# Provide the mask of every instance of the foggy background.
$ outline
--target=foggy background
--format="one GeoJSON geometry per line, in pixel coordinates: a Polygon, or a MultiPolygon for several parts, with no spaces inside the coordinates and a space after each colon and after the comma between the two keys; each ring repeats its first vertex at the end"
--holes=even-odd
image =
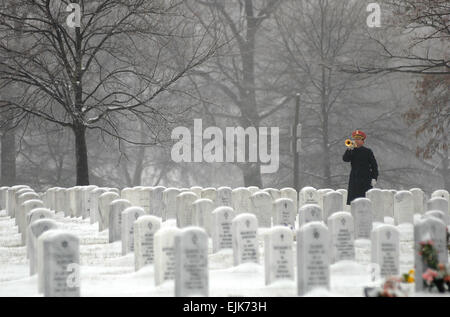
{"type": "Polygon", "coordinates": [[[369,27],[367,5],[374,1],[348,0],[186,0],[165,0],[74,1],[82,7],[81,28],[72,28],[66,25],[68,1],[1,0],[0,27],[0,93],[1,185],[26,184],[39,191],[55,186],[66,187],[90,184],[109,187],[146,186],[207,187],[230,186],[291,187],[346,188],[351,165],[343,162],[344,142],[356,128],[367,133],[366,146],[372,149],[378,162],[380,174],[377,187],[400,189],[419,187],[428,192],[441,188],[450,190],[448,149],[450,65],[449,60],[449,1],[404,0],[377,1],[381,8],[381,27],[369,27]],[[178,126],[192,127],[194,117],[203,119],[203,127],[278,127],[280,131],[280,167],[276,174],[260,174],[258,163],[174,163],[170,157],[172,129],[178,126]],[[292,126],[301,123],[301,150],[293,154],[292,126]],[[294,161],[298,157],[298,181],[294,181],[294,161]],[[296,119],[296,103],[300,114],[296,119]]]}

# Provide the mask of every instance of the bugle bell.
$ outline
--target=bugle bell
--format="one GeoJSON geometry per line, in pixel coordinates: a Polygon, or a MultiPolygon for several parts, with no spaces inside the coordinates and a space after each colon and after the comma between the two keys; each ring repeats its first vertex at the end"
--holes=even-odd
{"type": "Polygon", "coordinates": [[[356,146],[355,142],[350,139],[346,139],[345,141],[345,145],[348,147],[352,147],[350,148],[356,147],[356,146]]]}

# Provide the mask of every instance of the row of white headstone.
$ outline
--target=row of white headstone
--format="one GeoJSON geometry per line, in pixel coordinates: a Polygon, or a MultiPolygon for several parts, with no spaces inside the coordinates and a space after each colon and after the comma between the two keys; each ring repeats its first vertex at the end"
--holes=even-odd
{"type": "MultiPolygon", "coordinates": [[[[153,243],[153,236],[155,236],[155,246],[159,243],[156,241],[168,241],[172,239],[172,242],[175,241],[174,237],[176,236],[175,232],[172,232],[172,237],[171,239],[163,238],[158,239],[158,234],[155,235],[160,226],[161,219],[153,216],[143,216],[145,212],[144,208],[140,207],[132,207],[130,202],[126,200],[122,199],[116,199],[120,197],[118,197],[117,193],[114,191],[109,193],[107,192],[102,194],[103,200],[99,198],[99,211],[105,207],[105,201],[109,201],[111,199],[115,199],[106,205],[109,211],[104,213],[103,217],[100,211],[99,216],[100,220],[104,219],[102,224],[104,225],[106,219],[108,222],[108,226],[107,226],[110,230],[109,234],[110,242],[122,239],[122,245],[124,254],[125,254],[134,248],[136,261],[136,269],[138,269],[144,265],[152,262],[154,258],[153,251],[154,248],[153,243]],[[140,221],[134,221],[138,219],[140,221]],[[105,197],[109,199],[104,199],[105,197]]],[[[339,200],[334,197],[342,198],[335,194],[328,192],[324,196],[323,207],[328,211],[323,213],[319,205],[307,204],[301,208],[304,213],[300,212],[300,215],[304,214],[306,216],[298,218],[303,220],[299,223],[299,227],[311,221],[315,223],[315,220],[322,220],[314,218],[314,216],[321,215],[322,219],[324,215],[330,214],[330,216],[324,219],[328,219],[328,225],[331,232],[339,232],[336,236],[332,233],[331,235],[333,238],[328,240],[337,247],[331,247],[332,253],[327,252],[327,256],[331,257],[331,262],[338,260],[345,259],[345,254],[352,254],[351,249],[353,244],[352,239],[347,239],[344,237],[353,235],[352,228],[353,230],[353,225],[349,227],[349,224],[353,224],[353,218],[351,214],[344,212],[340,212],[338,207],[334,212],[329,206],[336,206],[340,205],[339,200]],[[344,230],[337,230],[340,226],[346,229],[344,230]],[[307,217],[308,214],[312,215],[312,217],[307,217]],[[347,226],[344,226],[344,223],[347,223],[347,226]],[[334,201],[337,203],[329,203],[334,201]],[[339,256],[339,254],[343,254],[343,256],[339,256]]],[[[187,227],[191,225],[203,226],[209,221],[200,215],[209,214],[208,210],[212,204],[212,200],[208,200],[207,198],[200,199],[196,196],[191,193],[182,192],[181,194],[178,194],[176,199],[177,205],[177,210],[176,214],[177,224],[181,227],[187,227]],[[192,210],[192,208],[195,210],[190,213],[182,213],[178,212],[179,209],[183,210],[190,209],[192,210]]],[[[213,212],[209,218],[210,226],[206,226],[210,230],[205,230],[206,238],[209,234],[213,239],[213,251],[217,251],[224,247],[228,246],[232,240],[233,235],[230,234],[231,220],[232,218],[236,219],[240,219],[240,217],[234,217],[234,210],[231,208],[222,207],[217,209],[213,212]]],[[[283,258],[287,258],[290,256],[285,256],[284,253],[293,251],[291,246],[291,248],[285,247],[281,247],[277,246],[274,250],[268,246],[278,245],[271,240],[273,239],[267,238],[273,235],[266,235],[266,241],[265,248],[266,250],[266,282],[270,283],[271,279],[270,277],[274,274],[274,276],[279,278],[284,276],[288,276],[288,271],[292,272],[292,270],[285,270],[290,266],[283,262],[285,261],[275,260],[271,260],[271,254],[279,254],[283,249],[282,256],[283,258]],[[273,269],[274,266],[273,263],[284,263],[277,269],[273,269]],[[268,264],[270,268],[267,268],[268,264]],[[279,251],[274,251],[275,249],[279,251]],[[286,251],[290,249],[291,251],[286,251]]],[[[22,207],[27,207],[29,202],[29,201],[26,201],[20,205],[18,205],[22,208],[18,208],[18,216],[25,214],[27,219],[28,219],[26,223],[31,224],[35,221],[29,219],[50,218],[54,215],[50,210],[41,208],[39,208],[43,205],[36,203],[37,199],[32,198],[39,198],[32,195],[28,195],[31,201],[36,201],[29,204],[31,206],[28,208],[34,207],[38,208],[32,208],[29,212],[27,208],[23,209],[22,207]],[[33,205],[32,203],[36,204],[38,205],[33,205]],[[33,217],[33,215],[38,217],[33,217]]],[[[247,237],[243,237],[240,239],[236,239],[234,240],[241,241],[247,240],[250,241],[250,247],[246,245],[239,249],[239,243],[233,245],[241,251],[234,251],[235,263],[236,265],[241,263],[239,259],[241,259],[241,261],[245,261],[245,259],[257,259],[257,243],[247,237]],[[236,255],[241,253],[243,254],[239,255],[236,255]]],[[[65,240],[62,242],[62,246],[76,244],[76,247],[73,249],[78,249],[78,244],[76,237],[72,236],[71,238],[70,234],[61,233],[57,236],[51,235],[54,238],[50,238],[50,235],[45,234],[41,240],[49,239],[55,239],[55,241],[65,240]],[[70,244],[69,241],[73,241],[70,244]]],[[[169,257],[160,257],[166,259],[161,262],[157,261],[155,263],[155,271],[159,264],[163,263],[160,267],[166,268],[169,267],[174,267],[174,263],[168,264],[170,262],[169,258],[171,256],[173,261],[174,254],[178,255],[180,251],[172,251],[177,248],[173,245],[165,250],[173,250],[169,252],[169,257]]],[[[285,199],[280,198],[275,201],[273,210],[284,210],[281,208],[292,210],[293,201],[289,199],[285,198],[285,199]],[[290,207],[286,208],[286,205],[290,205],[290,207]]],[[[54,229],[54,225],[51,221],[39,220],[37,224],[28,228],[29,230],[44,231],[42,228],[47,228],[54,229]],[[35,229],[40,228],[42,229],[35,229]]],[[[43,272],[42,276],[46,276],[47,272],[44,268],[55,267],[56,263],[51,265],[47,263],[52,263],[52,261],[46,261],[47,265],[43,265],[39,266],[39,254],[44,254],[43,251],[39,252],[39,246],[38,249],[38,257],[37,270],[43,272]]],[[[21,196],[27,193],[32,193],[32,190],[25,190],[29,187],[23,187],[19,188],[17,187],[13,189],[17,191],[18,197],[17,202],[21,203],[20,202],[25,198],[21,196]]],[[[248,223],[250,224],[256,222],[256,226],[254,231],[255,240],[256,238],[256,230],[258,226],[258,219],[255,215],[245,214],[247,220],[245,222],[248,228],[248,223]],[[252,222],[251,218],[254,218],[256,221],[252,222]]],[[[285,227],[277,228],[276,232],[285,231],[281,233],[283,237],[288,237],[286,241],[291,241],[288,236],[292,236],[292,231],[285,227]],[[287,234],[288,230],[291,234],[287,234]]],[[[352,204],[351,210],[354,215],[359,215],[358,208],[356,208],[360,205],[356,199],[352,204]]],[[[377,247],[372,247],[372,253],[375,258],[380,258],[380,252],[385,256],[386,252],[377,251],[377,247]]],[[[32,251],[30,255],[30,272],[37,269],[31,265],[31,262],[35,263],[34,258],[35,256],[32,251]]],[[[442,219],[444,212],[438,211],[431,215],[428,211],[427,216],[436,216],[436,215],[442,219]]],[[[365,231],[371,231],[371,222],[363,224],[363,228],[365,226],[365,231]]],[[[274,223],[276,219],[283,219],[283,213],[279,213],[278,217],[276,212],[273,217],[274,223]]],[[[394,241],[396,241],[396,236],[398,238],[398,233],[392,232],[386,235],[392,236],[394,241]]],[[[362,206],[369,204],[368,199],[360,199],[362,206]]],[[[396,271],[391,268],[389,269],[383,269],[382,265],[382,272],[389,272],[396,271]]],[[[19,230],[22,230],[23,235],[23,229],[20,229],[21,227],[22,220],[18,221],[19,230]]],[[[35,245],[36,245],[36,241],[33,241],[29,244],[30,248],[35,245]]],[[[66,271],[68,270],[64,270],[67,278],[71,278],[71,275],[66,271]]],[[[271,209],[266,206],[270,206],[270,202],[271,201],[267,200],[268,204],[265,205],[265,209],[271,209]]],[[[299,294],[301,294],[301,283],[299,277],[299,294]]],[[[397,250],[397,255],[398,257],[398,246],[396,247],[392,247],[393,250],[397,250]]],[[[159,276],[155,279],[164,280],[164,277],[159,276]]],[[[398,269],[398,261],[390,261],[397,264],[397,266],[393,265],[398,269]]],[[[69,258],[80,258],[72,254],[69,258]]],[[[171,276],[167,272],[161,275],[164,276],[171,276]]],[[[298,237],[299,245],[301,245],[301,237],[298,237]]],[[[312,286],[315,282],[310,282],[306,284],[312,286]]],[[[261,195],[263,193],[256,193],[255,191],[256,197],[261,195]]],[[[44,248],[45,243],[38,243],[37,242],[38,246],[42,244],[44,248]]],[[[54,244],[48,244],[51,246],[59,244],[55,242],[54,244]]],[[[52,284],[53,290],[56,287],[54,283],[52,284]]],[[[132,197],[132,195],[123,195],[126,197],[132,197]]],[[[368,208],[361,207],[360,209],[367,210],[368,208]]],[[[50,200],[46,199],[46,202],[48,205],[50,200]]],[[[59,272],[60,277],[65,274],[59,272]]],[[[135,200],[136,205],[141,203],[135,200]]],[[[284,217],[287,219],[292,219],[292,217],[284,217]]],[[[166,229],[171,230],[176,230],[177,228],[166,229]]],[[[375,234],[375,238],[376,237],[382,234],[375,234]]],[[[160,235],[162,236],[164,231],[163,229],[160,235]]],[[[43,278],[39,278],[39,281],[44,280],[43,278]]],[[[165,272],[166,270],[162,269],[161,272],[165,272]]],[[[274,233],[275,237],[279,233],[274,233]]],[[[45,257],[44,257],[40,256],[42,257],[41,263],[45,257]]],[[[59,290],[57,294],[62,294],[59,290]]],[[[382,230],[377,228],[378,232],[382,230]]],[[[285,226],[290,224],[284,223],[285,226]]],[[[196,272],[193,276],[197,276],[196,272]]],[[[42,286],[40,286],[40,290],[42,290],[42,286]]],[[[179,294],[179,290],[175,292],[179,294]]],[[[56,286],[60,288],[63,286],[56,286]]],[[[256,206],[260,206],[257,203],[256,206]]],[[[47,206],[51,208],[51,205],[47,206]]],[[[206,256],[207,254],[207,248],[206,250],[206,256]]],[[[63,265],[66,262],[62,262],[63,265]]],[[[307,286],[306,289],[310,289],[307,286]]],[[[394,260],[396,257],[393,256],[394,260]]],[[[300,273],[298,276],[301,277],[300,273]]],[[[187,284],[191,285],[190,282],[187,284]]],[[[247,229],[247,234],[249,233],[247,229]]],[[[299,268],[300,271],[301,264],[299,268]]],[[[342,203],[342,199],[340,200],[342,203]]],[[[16,216],[16,220],[18,219],[16,216]]],[[[61,278],[58,279],[62,280],[61,278]]],[[[447,204],[448,207],[448,201],[447,204]]]]}

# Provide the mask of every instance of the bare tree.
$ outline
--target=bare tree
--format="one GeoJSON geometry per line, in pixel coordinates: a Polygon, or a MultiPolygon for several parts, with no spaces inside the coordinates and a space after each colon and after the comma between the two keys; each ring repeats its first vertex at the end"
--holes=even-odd
{"type": "MultiPolygon", "coordinates": [[[[80,0],[76,3],[81,7],[81,23],[72,28],[66,24],[68,1],[21,0],[5,3],[0,13],[0,31],[2,35],[0,42],[2,90],[18,83],[25,92],[19,100],[2,100],[11,109],[18,110],[17,115],[29,114],[72,130],[74,132],[77,185],[89,185],[88,152],[85,133],[97,129],[120,140],[125,140],[121,135],[120,123],[126,121],[140,121],[150,128],[154,120],[169,120],[170,114],[155,103],[159,97],[188,72],[209,58],[215,48],[215,43],[206,43],[201,29],[195,35],[185,33],[182,1],[117,0],[94,2],[80,0]],[[176,36],[192,42],[191,49],[185,53],[182,67],[174,67],[165,56],[167,44],[176,36]],[[10,38],[16,38],[21,45],[11,45],[10,38]],[[17,24],[22,25],[21,34],[17,39],[17,24]]],[[[139,143],[132,140],[125,141],[139,143]]]]}

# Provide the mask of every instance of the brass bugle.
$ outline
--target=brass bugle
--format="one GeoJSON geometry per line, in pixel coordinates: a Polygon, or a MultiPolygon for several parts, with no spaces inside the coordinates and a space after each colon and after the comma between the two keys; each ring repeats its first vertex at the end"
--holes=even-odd
{"type": "Polygon", "coordinates": [[[356,147],[356,146],[355,142],[350,139],[346,139],[345,141],[345,145],[348,147],[356,147]]]}

